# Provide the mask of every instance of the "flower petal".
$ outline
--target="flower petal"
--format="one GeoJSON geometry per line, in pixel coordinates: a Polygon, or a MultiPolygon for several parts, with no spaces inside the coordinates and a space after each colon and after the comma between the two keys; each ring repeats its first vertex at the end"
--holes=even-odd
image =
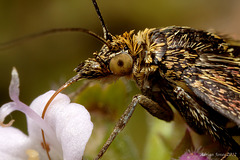
{"type": "Polygon", "coordinates": [[[26,135],[19,130],[15,128],[11,127],[1,127],[0,125],[0,153],[1,157],[0,159],[7,160],[22,160],[27,159],[27,155],[25,153],[26,150],[30,148],[30,140],[27,135],[26,135]]]}
{"type": "Polygon", "coordinates": [[[2,127],[3,125],[3,123],[5,119],[9,114],[15,110],[16,103],[12,102],[11,102],[4,104],[0,109],[0,123],[2,127]]]}
{"type": "Polygon", "coordinates": [[[63,156],[65,160],[70,160],[75,159],[73,160],[81,159],[83,155],[85,148],[86,145],[89,139],[92,132],[93,126],[93,125],[90,119],[90,116],[86,109],[78,104],[74,103],[72,103],[67,106],[61,109],[61,108],[54,110],[58,113],[57,122],[58,122],[56,128],[58,128],[58,137],[60,137],[63,149],[63,156]]]}
{"type": "MultiPolygon", "coordinates": [[[[45,119],[55,132],[58,140],[61,144],[64,160],[73,160],[82,159],[83,153],[85,149],[86,144],[91,134],[93,127],[93,125],[90,119],[90,116],[87,110],[82,106],[78,104],[74,103],[70,103],[69,97],[65,95],[60,93],[53,101],[50,105],[46,113],[45,119]]],[[[30,106],[36,113],[41,114],[45,105],[51,96],[53,95],[54,91],[50,91],[36,98],[30,106]]],[[[32,121],[28,119],[29,136],[31,137],[34,136],[34,139],[41,138],[41,134],[40,130],[32,121]]],[[[55,148],[52,141],[53,137],[46,136],[46,140],[49,145],[50,143],[50,156],[52,156],[51,151],[56,149],[59,153],[59,148],[55,148]]],[[[58,147],[61,145],[56,146],[58,147]]]]}
{"type": "Polygon", "coordinates": [[[4,152],[4,147],[1,151],[1,146],[0,149],[1,155],[5,156],[4,160],[5,159],[13,159],[18,158],[22,159],[22,155],[26,157],[25,151],[28,149],[31,149],[39,151],[40,157],[45,159],[46,155],[41,145],[42,141],[41,129],[43,129],[46,135],[45,135],[47,142],[50,146],[50,155],[52,159],[61,159],[63,156],[65,160],[82,159],[83,153],[85,149],[86,144],[91,134],[93,127],[88,111],[82,106],[78,104],[74,103],[70,103],[70,99],[66,95],[60,94],[54,99],[49,108],[47,112],[44,121],[41,117],[42,112],[49,98],[53,95],[54,91],[50,91],[40,96],[33,101],[30,108],[19,100],[19,80],[17,70],[13,67],[12,73],[12,77],[11,82],[9,87],[9,91],[10,97],[13,101],[4,105],[0,108],[0,119],[2,123],[6,116],[13,111],[17,110],[21,111],[27,115],[29,138],[17,129],[10,127],[3,129],[1,126],[0,135],[0,143],[2,147],[4,143],[8,143],[7,147],[8,146],[17,148],[18,152],[13,153],[8,147],[10,154],[8,152],[4,152]],[[15,134],[20,135],[20,138],[16,140],[17,136],[13,135],[15,134]],[[9,144],[9,137],[12,140],[9,144]],[[10,129],[11,134],[7,134],[10,129]]]}
{"type": "Polygon", "coordinates": [[[9,88],[9,93],[11,100],[15,101],[19,101],[19,91],[20,93],[19,88],[19,80],[18,73],[15,67],[12,69],[12,73],[11,74],[12,76],[9,88]]]}
{"type": "MultiPolygon", "coordinates": [[[[10,102],[3,105],[0,109],[0,123],[3,127],[3,122],[6,116],[12,112],[16,110],[23,112],[26,116],[34,121],[34,125],[36,126],[36,125],[47,132],[46,135],[47,133],[50,137],[54,137],[55,134],[52,129],[47,122],[40,117],[37,113],[25,104],[20,101],[13,101],[15,102],[10,102]]],[[[57,144],[57,139],[56,141],[56,146],[57,144]]]]}
{"type": "MultiPolygon", "coordinates": [[[[47,136],[52,137],[51,139],[54,145],[55,146],[59,146],[59,144],[60,144],[56,138],[56,134],[46,121],[41,118],[38,114],[29,107],[23,103],[19,101],[17,102],[10,102],[3,105],[0,109],[0,118],[1,126],[8,126],[8,127],[4,127],[7,129],[5,130],[0,130],[0,146],[2,145],[1,141],[9,141],[3,136],[2,138],[1,134],[6,135],[4,134],[8,135],[8,129],[9,128],[15,129],[16,128],[9,127],[10,126],[9,124],[5,125],[3,123],[5,117],[13,111],[16,110],[18,110],[26,114],[27,118],[34,122],[35,128],[37,127],[38,129],[39,135],[36,137],[30,137],[31,143],[31,144],[28,149],[33,149],[38,150],[42,159],[47,159],[47,157],[46,153],[43,149],[42,145],[41,144],[42,141],[41,128],[46,131],[46,135],[49,135],[47,136]]],[[[59,156],[58,152],[59,154],[60,152],[60,157],[62,157],[62,152],[60,146],[59,148],[59,152],[53,150],[53,152],[56,158],[54,159],[61,159],[57,156],[59,156]]],[[[17,144],[18,142],[18,137],[16,136],[12,136],[11,139],[13,142],[13,144],[15,140],[17,144]]],[[[5,153],[4,152],[0,154],[2,158],[2,154],[4,154],[5,155],[5,153]]],[[[25,152],[26,151],[22,151],[24,155],[25,152]]],[[[1,152],[1,148],[0,147],[0,152],[1,152]]],[[[7,154],[6,154],[7,157],[9,155],[7,154]]],[[[16,147],[18,146],[16,143],[16,147]]],[[[11,135],[11,134],[9,135],[10,137],[11,135]]],[[[5,158],[8,159],[10,158],[5,158]]]]}
{"type": "Polygon", "coordinates": [[[178,159],[181,160],[210,160],[208,156],[207,158],[207,155],[196,152],[186,152],[178,159]]]}

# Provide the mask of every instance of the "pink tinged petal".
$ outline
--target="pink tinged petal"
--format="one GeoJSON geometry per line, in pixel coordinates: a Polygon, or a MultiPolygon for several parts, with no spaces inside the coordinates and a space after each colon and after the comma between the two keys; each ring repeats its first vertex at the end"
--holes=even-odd
{"type": "Polygon", "coordinates": [[[23,160],[27,159],[27,156],[25,152],[30,146],[30,140],[27,135],[26,135],[19,130],[15,128],[11,127],[0,127],[0,156],[1,154],[0,159],[5,160],[23,160]]]}
{"type": "MultiPolygon", "coordinates": [[[[18,110],[22,112],[26,115],[28,119],[32,119],[33,122],[34,120],[34,125],[37,126],[39,127],[37,128],[41,128],[46,132],[44,133],[50,137],[53,137],[52,140],[53,141],[55,146],[59,146],[59,144],[56,138],[56,134],[55,133],[46,121],[44,120],[35,112],[29,107],[23,103],[19,100],[19,81],[18,74],[15,68],[14,68],[12,72],[12,77],[9,89],[10,97],[14,102],[11,102],[3,105],[0,109],[0,122],[1,126],[10,126],[11,124],[12,123],[5,125],[3,124],[5,117],[15,110],[18,110]]],[[[39,141],[38,145],[41,145],[41,142],[39,141]]],[[[39,136],[40,139],[43,136],[39,136]]],[[[44,107],[44,104],[43,106],[40,107],[44,107]]]]}
{"type": "Polygon", "coordinates": [[[19,80],[18,73],[15,67],[12,69],[12,73],[11,74],[12,76],[9,88],[9,93],[11,100],[15,101],[19,101],[19,91],[20,93],[19,88],[19,83],[20,85],[19,80]]]}
{"type": "Polygon", "coordinates": [[[15,67],[12,71],[12,76],[9,88],[9,92],[10,98],[15,102],[11,102],[4,105],[0,108],[0,123],[3,123],[4,120],[7,115],[16,110],[18,110],[24,113],[29,117],[35,121],[37,125],[41,127],[42,129],[47,131],[49,135],[50,136],[54,136],[54,132],[53,131],[47,123],[37,114],[30,108],[19,100],[19,80],[18,73],[15,67]]]}
{"type": "MultiPolygon", "coordinates": [[[[0,109],[0,122],[2,127],[3,125],[3,123],[5,119],[9,114],[15,110],[14,106],[17,104],[13,102],[11,102],[4,104],[0,109]]],[[[8,125],[7,123],[6,127],[8,125]]]]}
{"type": "MultiPolygon", "coordinates": [[[[19,80],[18,75],[16,69],[13,69],[11,83],[9,89],[10,97],[14,102],[7,103],[0,108],[0,120],[3,122],[6,116],[14,110],[18,110],[23,112],[27,115],[29,134],[29,139],[31,139],[31,147],[36,150],[40,151],[40,157],[46,157],[40,144],[42,141],[41,128],[43,129],[46,135],[47,142],[50,146],[50,154],[52,159],[59,159],[63,156],[65,160],[77,159],[81,159],[87,142],[90,136],[92,131],[93,125],[90,119],[90,115],[84,107],[78,104],[70,103],[70,99],[65,95],[59,94],[52,103],[46,115],[46,120],[43,120],[40,116],[45,105],[54,92],[55,91],[48,92],[41,96],[40,96],[33,101],[30,108],[19,100],[19,80]]],[[[15,137],[11,139],[15,142],[15,137]]]]}
{"type": "Polygon", "coordinates": [[[19,101],[17,102],[10,102],[3,105],[0,109],[0,123],[4,123],[3,122],[7,115],[8,115],[12,112],[16,110],[23,112],[28,117],[32,119],[35,123],[35,125],[37,125],[44,130],[48,132],[46,133],[50,135],[48,136],[53,136],[55,135],[53,131],[47,122],[44,121],[39,115],[26,105],[23,103],[19,101]]]}
{"type": "Polygon", "coordinates": [[[181,160],[210,160],[205,154],[197,153],[199,152],[186,152],[178,159],[181,160]]]}
{"type": "MultiPolygon", "coordinates": [[[[58,140],[61,144],[64,160],[70,160],[74,159],[75,160],[82,159],[86,144],[92,132],[93,125],[90,119],[90,116],[87,110],[82,106],[78,104],[74,103],[70,103],[69,97],[63,94],[59,94],[54,100],[51,104],[48,110],[47,110],[45,119],[51,126],[55,132],[58,140]]],[[[47,102],[47,101],[52,95],[55,91],[50,91],[39,97],[41,99],[35,99],[30,106],[34,110],[38,113],[42,113],[43,107],[47,102]]],[[[47,141],[50,145],[50,156],[51,154],[51,143],[52,137],[46,137],[47,141]]],[[[38,137],[40,133],[34,133],[35,129],[33,131],[29,130],[30,137],[32,134],[38,137]]],[[[34,126],[28,127],[32,129],[34,126]]],[[[32,123],[29,121],[29,125],[32,123]]]]}
{"type": "MultiPolygon", "coordinates": [[[[12,72],[12,76],[9,88],[9,92],[10,98],[14,101],[20,102],[19,101],[19,79],[18,74],[16,68],[13,68],[12,72]]],[[[16,107],[16,103],[12,102],[5,104],[0,108],[0,120],[1,126],[4,126],[4,124],[3,123],[6,116],[15,110],[17,110],[16,107]]],[[[9,122],[9,123],[5,125],[6,126],[10,126],[11,124],[11,122],[9,122]]]]}

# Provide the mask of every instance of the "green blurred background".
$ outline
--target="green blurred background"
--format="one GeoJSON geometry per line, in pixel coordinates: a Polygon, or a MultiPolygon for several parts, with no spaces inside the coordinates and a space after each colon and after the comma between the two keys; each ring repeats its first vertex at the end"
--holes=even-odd
{"type": "MultiPolygon", "coordinates": [[[[0,105],[9,101],[8,90],[11,70],[14,65],[17,69],[20,76],[20,97],[23,102],[30,104],[33,99],[39,95],[51,89],[56,89],[75,74],[72,70],[82,61],[88,57],[92,56],[93,52],[99,50],[102,44],[95,39],[83,33],[60,33],[62,34],[51,35],[32,40],[5,50],[0,50],[0,71],[1,75],[0,92],[0,105]]],[[[98,3],[103,16],[108,28],[112,34],[121,34],[126,31],[134,29],[138,31],[146,28],[161,27],[172,25],[188,26],[200,29],[217,31],[240,40],[240,0],[133,0],[99,0],[98,3]]],[[[0,43],[34,33],[54,28],[75,27],[83,27],[102,35],[102,28],[93,7],[91,0],[43,0],[39,1],[25,0],[0,0],[0,43]]],[[[97,129],[94,130],[95,136],[90,140],[93,142],[97,141],[108,136],[115,122],[120,116],[131,100],[131,97],[138,91],[133,82],[124,81],[103,88],[99,85],[95,85],[83,94],[86,98],[79,97],[78,101],[86,106],[91,108],[93,120],[97,129]],[[93,106],[99,106],[100,114],[95,113],[93,106]],[[114,103],[114,98],[119,102],[114,109],[114,103]],[[111,114],[109,117],[104,115],[105,112],[111,114]],[[97,96],[105,92],[105,96],[97,96]],[[102,136],[97,137],[98,133],[102,136]],[[102,121],[98,122],[100,118],[102,121]]],[[[154,130],[152,127],[159,123],[157,127],[167,133],[171,131],[174,127],[164,125],[173,125],[157,121],[146,113],[142,108],[138,107],[128,125],[120,137],[116,142],[131,148],[132,157],[125,157],[124,159],[151,159],[144,154],[150,152],[147,147],[149,140],[149,132],[154,130]],[[165,128],[161,129],[162,124],[165,128]]],[[[94,142],[89,144],[86,152],[91,158],[95,155],[103,142],[99,142],[93,146],[94,142]]],[[[23,114],[16,113],[11,116],[17,120],[15,124],[25,131],[23,114]]],[[[115,150],[113,146],[113,153],[124,154],[130,149],[119,149],[116,144],[115,150]]],[[[81,83],[81,82],[70,87],[65,93],[69,93],[75,90],[81,83]]],[[[109,153],[109,157],[113,159],[123,159],[119,155],[109,153]]]]}

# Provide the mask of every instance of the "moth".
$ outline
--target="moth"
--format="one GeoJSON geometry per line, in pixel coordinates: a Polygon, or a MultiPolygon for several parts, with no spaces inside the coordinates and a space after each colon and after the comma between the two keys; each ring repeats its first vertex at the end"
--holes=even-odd
{"type": "Polygon", "coordinates": [[[240,120],[240,45],[229,39],[213,33],[188,27],[176,26],[171,26],[163,28],[151,28],[136,32],[132,30],[121,35],[112,35],[108,30],[104,22],[98,7],[96,0],[92,0],[94,6],[101,23],[103,29],[104,37],[99,36],[89,30],[79,29],[81,31],[89,34],[99,39],[104,44],[99,52],[93,53],[93,57],[86,60],[78,65],[75,69],[77,74],[60,87],[51,98],[46,105],[41,118],[44,118],[47,108],[55,97],[64,89],[73,83],[83,79],[95,79],[127,77],[132,79],[140,89],[141,93],[134,96],[131,102],[117,123],[113,131],[95,159],[101,158],[117,135],[125,126],[131,117],[137,104],[139,104],[152,115],[157,118],[168,122],[173,120],[174,115],[170,105],[174,106],[179,113],[190,127],[199,134],[209,134],[214,140],[218,141],[230,151],[236,152],[238,157],[240,152],[240,145],[231,137],[239,132],[240,120]],[[229,122],[233,123],[236,127],[230,128],[226,127],[229,122]]]}

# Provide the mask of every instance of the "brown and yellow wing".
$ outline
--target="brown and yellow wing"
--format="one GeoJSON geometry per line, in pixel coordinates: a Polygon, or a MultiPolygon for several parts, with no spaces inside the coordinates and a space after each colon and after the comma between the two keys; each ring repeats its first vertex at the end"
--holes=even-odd
{"type": "Polygon", "coordinates": [[[240,50],[238,46],[231,46],[236,51],[230,56],[221,56],[214,54],[205,54],[200,65],[194,66],[196,67],[189,68],[184,71],[184,79],[187,85],[195,94],[199,98],[216,111],[220,113],[240,126],[240,60],[239,56],[240,50]]]}

